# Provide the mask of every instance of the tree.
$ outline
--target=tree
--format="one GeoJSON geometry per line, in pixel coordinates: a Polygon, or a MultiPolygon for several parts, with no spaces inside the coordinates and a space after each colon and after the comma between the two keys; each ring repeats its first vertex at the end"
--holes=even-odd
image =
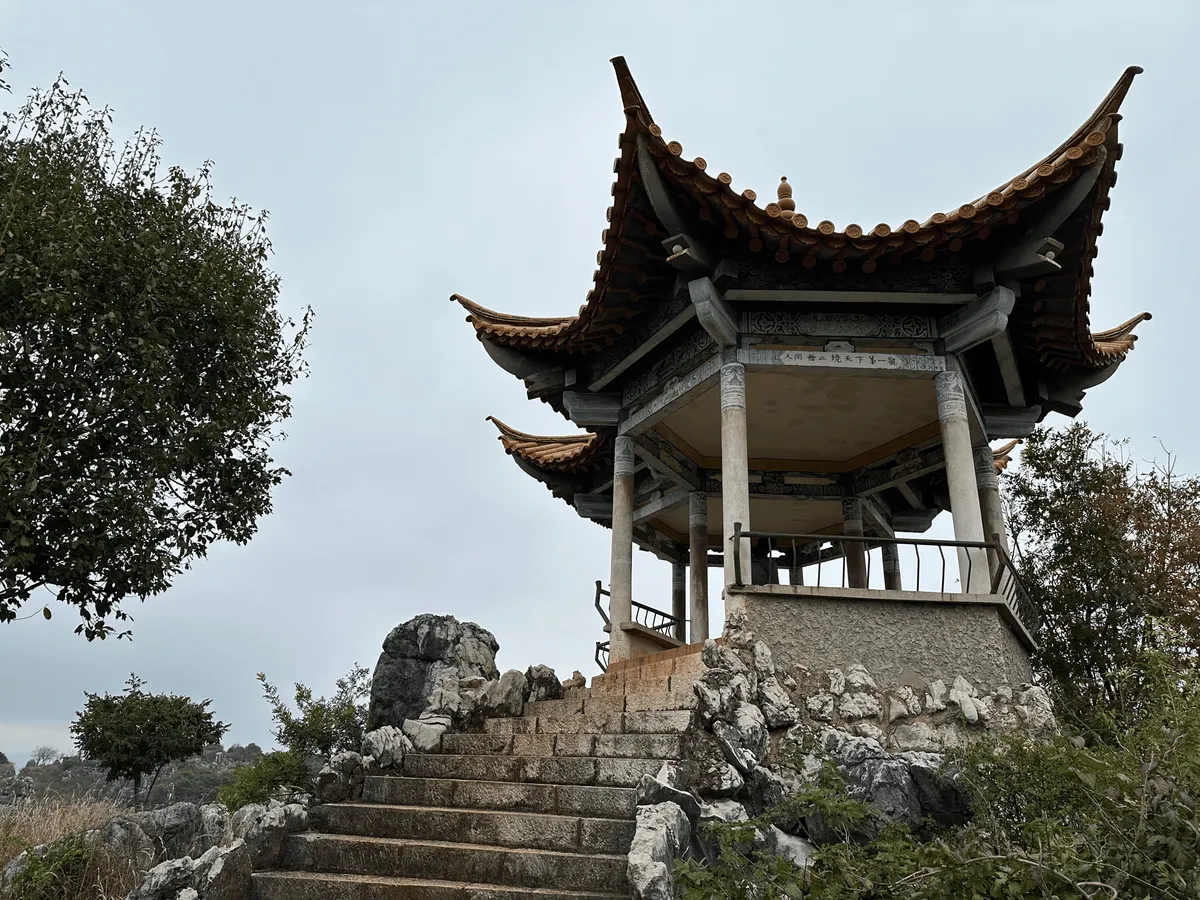
{"type": "Polygon", "coordinates": [[[54,762],[60,758],[62,755],[56,748],[46,745],[42,745],[33,750],[31,756],[31,761],[36,765],[47,765],[54,762]]]}
{"type": "Polygon", "coordinates": [[[185,696],[146,693],[142,690],[143,682],[131,674],[124,693],[116,696],[85,693],[87,700],[85,707],[71,727],[79,751],[85,759],[97,761],[106,771],[107,781],[125,778],[132,780],[135,802],[145,775],[154,776],[146,793],[150,794],[164,765],[199,755],[207,744],[219,742],[229,725],[214,721],[209,699],[196,702],[185,696]]]}
{"type": "Polygon", "coordinates": [[[272,718],[278,723],[272,734],[279,744],[297,753],[327,757],[338,751],[356,751],[360,748],[364,734],[370,688],[367,669],[355,663],[350,672],[336,681],[336,692],[330,700],[323,697],[314,700],[312,690],[301,683],[294,684],[294,698],[299,715],[295,715],[281,700],[277,689],[267,681],[264,673],[258,673],[257,678],[262,685],[264,697],[272,708],[272,718]]]}
{"type": "Polygon", "coordinates": [[[247,542],[271,507],[270,491],[288,471],[274,465],[269,450],[292,406],[285,388],[308,369],[301,359],[312,315],[307,309],[298,328],[278,310],[279,279],[266,265],[271,246],[265,232],[266,216],[235,200],[224,206],[213,199],[210,163],[191,175],[176,167],[163,168],[157,135],[143,130],[119,148],[109,134],[111,117],[60,78],[48,91],[35,91],[18,112],[0,115],[0,484],[0,622],[11,620],[43,588],[79,612],[78,631],[90,640],[114,633],[108,619],[127,620],[122,599],[157,595],[216,540],[247,542]]]}
{"type": "Polygon", "coordinates": [[[1200,479],[1177,475],[1172,457],[1143,471],[1118,453],[1122,446],[1078,423],[1059,431],[1039,429],[1026,441],[1019,470],[1003,479],[1019,570],[1043,618],[1035,665],[1056,694],[1058,712],[1089,731],[1116,731],[1137,723],[1147,699],[1147,673],[1165,662],[1183,672],[1195,666],[1200,645],[1200,479]]]}

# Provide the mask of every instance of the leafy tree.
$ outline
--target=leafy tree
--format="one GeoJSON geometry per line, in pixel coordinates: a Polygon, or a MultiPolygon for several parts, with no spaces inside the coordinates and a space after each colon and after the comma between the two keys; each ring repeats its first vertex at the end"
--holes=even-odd
{"type": "Polygon", "coordinates": [[[43,745],[35,748],[32,752],[31,761],[36,765],[47,765],[54,762],[60,758],[62,754],[55,748],[47,745],[43,745]]]}
{"type": "Polygon", "coordinates": [[[313,788],[310,758],[306,754],[293,750],[269,752],[252,765],[237,766],[233,773],[231,782],[219,788],[217,792],[217,799],[232,811],[250,803],[264,803],[282,788],[311,794],[313,788]]]}
{"type": "Polygon", "coordinates": [[[164,765],[199,755],[206,744],[218,742],[229,726],[216,721],[208,708],[210,700],[195,702],[184,696],[146,693],[142,689],[143,681],[131,674],[124,693],[116,696],[85,693],[87,704],[70,728],[83,758],[96,761],[106,769],[107,780],[132,779],[135,802],[145,775],[153,775],[147,794],[151,792],[164,765]]]}
{"type": "Polygon", "coordinates": [[[1035,665],[1056,693],[1058,713],[1092,732],[1114,733],[1138,721],[1151,695],[1146,687],[1151,657],[1186,670],[1196,663],[1200,644],[1200,479],[1178,475],[1172,457],[1143,471],[1119,453],[1122,446],[1078,423],[1059,431],[1039,429],[1027,441],[1017,473],[1005,477],[1005,490],[1020,572],[1042,614],[1043,625],[1035,665]]]}
{"type": "Polygon", "coordinates": [[[262,685],[264,697],[272,708],[272,717],[277,724],[272,734],[281,746],[300,753],[328,758],[334,753],[348,750],[357,751],[361,746],[365,728],[370,688],[369,671],[355,663],[350,672],[336,681],[336,692],[330,700],[323,697],[314,700],[312,690],[301,683],[294,684],[294,699],[299,715],[294,714],[280,698],[278,690],[267,681],[264,673],[258,673],[257,678],[262,685]]]}
{"type": "Polygon", "coordinates": [[[307,369],[301,358],[312,315],[307,309],[298,328],[278,309],[279,278],[267,267],[266,215],[236,201],[223,205],[213,199],[210,163],[193,175],[161,163],[158,135],[142,130],[121,147],[109,135],[111,117],[60,78],[49,90],[35,91],[18,111],[0,115],[0,484],[0,622],[9,621],[43,587],[79,612],[78,631],[90,640],[114,633],[108,619],[129,620],[122,599],[157,595],[216,540],[247,542],[271,507],[270,491],[287,472],[274,464],[268,450],[292,407],[285,388],[307,369]]]}

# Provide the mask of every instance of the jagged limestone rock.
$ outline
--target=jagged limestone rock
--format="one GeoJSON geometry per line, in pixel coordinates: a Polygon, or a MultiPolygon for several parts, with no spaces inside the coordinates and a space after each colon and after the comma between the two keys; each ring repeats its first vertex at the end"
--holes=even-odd
{"type": "Polygon", "coordinates": [[[536,701],[562,699],[564,691],[563,687],[552,668],[544,665],[533,665],[527,670],[525,675],[529,688],[529,699],[536,701]]]}
{"type": "Polygon", "coordinates": [[[737,702],[728,721],[718,720],[713,722],[713,734],[727,759],[744,774],[753,771],[766,754],[769,736],[766,721],[760,709],[751,703],[737,702]]]}
{"type": "Polygon", "coordinates": [[[525,674],[516,670],[508,670],[497,680],[488,683],[482,698],[482,713],[485,718],[508,717],[520,717],[523,713],[524,705],[530,696],[530,685],[525,674]]]}
{"type": "Polygon", "coordinates": [[[342,802],[361,798],[365,775],[365,766],[363,758],[360,754],[349,751],[333,754],[330,760],[319,772],[316,779],[316,795],[322,802],[342,802]]]}
{"type": "Polygon", "coordinates": [[[691,842],[691,826],[688,818],[681,807],[671,801],[637,807],[635,834],[628,854],[627,875],[634,897],[638,900],[675,900],[675,887],[672,871],[675,860],[681,857],[691,842]]]}
{"type": "Polygon", "coordinates": [[[380,771],[400,768],[406,753],[413,749],[413,744],[400,728],[393,726],[385,726],[365,733],[361,749],[363,757],[371,757],[380,771]]]}

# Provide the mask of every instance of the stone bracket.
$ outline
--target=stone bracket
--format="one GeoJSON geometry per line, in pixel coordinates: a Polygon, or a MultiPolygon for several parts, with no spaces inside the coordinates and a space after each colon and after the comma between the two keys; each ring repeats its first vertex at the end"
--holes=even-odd
{"type": "Polygon", "coordinates": [[[697,240],[682,232],[672,235],[661,243],[668,254],[666,262],[685,273],[695,276],[712,271],[713,265],[711,258],[697,240]]]}
{"type": "Polygon", "coordinates": [[[566,371],[561,368],[553,368],[534,373],[524,378],[528,399],[536,399],[560,393],[566,389],[566,371]]]}
{"type": "Polygon", "coordinates": [[[719,347],[728,348],[736,346],[738,338],[738,328],[737,319],[732,309],[709,278],[705,277],[689,281],[688,289],[698,320],[719,347]]]}
{"type": "Polygon", "coordinates": [[[700,489],[703,481],[702,474],[697,466],[681,454],[671,452],[672,448],[660,439],[650,430],[634,437],[635,452],[655,473],[670,479],[680,486],[694,491],[700,489]]]}
{"type": "Polygon", "coordinates": [[[646,502],[633,511],[633,520],[635,525],[642,524],[664,513],[684,505],[688,504],[691,491],[684,489],[677,489],[666,493],[658,492],[646,502]]]}
{"type": "Polygon", "coordinates": [[[1016,298],[1014,292],[1007,287],[999,286],[968,306],[945,317],[939,323],[939,331],[945,343],[946,352],[954,354],[961,353],[1006,332],[1009,315],[1014,307],[1016,298]]]}
{"type": "Polygon", "coordinates": [[[983,422],[987,438],[989,440],[1029,437],[1041,417],[1042,406],[1025,407],[984,407],[982,411],[983,422]]]}
{"type": "Polygon", "coordinates": [[[596,393],[565,391],[563,395],[563,402],[569,417],[576,425],[585,428],[613,427],[619,424],[621,409],[621,395],[617,393],[596,393]]]}
{"type": "Polygon", "coordinates": [[[575,493],[573,500],[573,504],[577,512],[581,517],[591,519],[611,520],[613,509],[613,497],[607,493],[602,494],[596,493],[587,494],[581,493],[575,493]]]}

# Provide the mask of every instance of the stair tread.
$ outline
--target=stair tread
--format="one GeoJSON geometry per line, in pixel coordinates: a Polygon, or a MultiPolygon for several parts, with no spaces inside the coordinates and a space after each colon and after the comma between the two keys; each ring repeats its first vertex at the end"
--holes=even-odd
{"type": "MultiPolygon", "coordinates": [[[[393,779],[414,782],[465,782],[474,785],[511,785],[513,782],[478,779],[466,779],[431,776],[418,776],[399,774],[366,775],[367,779],[393,779]]],[[[537,786],[550,787],[558,786],[579,790],[591,789],[609,791],[623,791],[634,792],[636,787],[584,785],[543,783],[537,786]]],[[[445,756],[449,754],[426,754],[432,756],[445,756]]]]}
{"type": "MultiPolygon", "coordinates": [[[[497,845],[409,838],[386,838],[313,832],[302,832],[293,836],[303,839],[312,839],[317,838],[348,843],[361,842],[385,845],[404,845],[446,849],[459,849],[529,855],[575,858],[581,856],[579,852],[562,851],[509,847],[497,845]]],[[[622,860],[627,859],[627,854],[595,853],[590,852],[585,855],[595,859],[622,860]]]]}
{"type": "Polygon", "coordinates": [[[460,807],[437,805],[398,804],[352,801],[328,805],[344,808],[359,809],[386,809],[416,812],[438,812],[477,815],[505,815],[526,818],[573,820],[626,821],[615,817],[585,816],[554,813],[541,813],[524,810],[502,809],[484,809],[473,807],[460,807]]]}
{"type": "MultiPolygon", "coordinates": [[[[352,884],[374,884],[403,887],[438,887],[463,890],[500,892],[513,890],[512,886],[473,882],[463,882],[393,876],[388,876],[273,870],[254,872],[253,877],[259,879],[286,880],[329,881],[352,884]]],[[[575,898],[627,898],[625,894],[567,890],[548,888],[521,887],[520,892],[534,897],[541,896],[575,898]]]]}

